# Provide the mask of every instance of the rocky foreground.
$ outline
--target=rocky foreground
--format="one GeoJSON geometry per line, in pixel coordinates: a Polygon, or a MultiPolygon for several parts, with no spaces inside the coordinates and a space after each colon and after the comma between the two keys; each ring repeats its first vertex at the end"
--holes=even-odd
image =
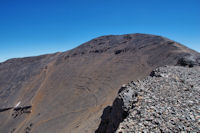
{"type": "Polygon", "coordinates": [[[126,85],[123,85],[118,94],[118,95],[113,104],[112,107],[107,107],[104,111],[101,123],[99,127],[96,131],[97,133],[104,132],[115,132],[119,133],[134,132],[200,132],[200,67],[189,68],[177,66],[166,66],[158,68],[152,72],[150,76],[141,81],[133,82],[126,85]]]}

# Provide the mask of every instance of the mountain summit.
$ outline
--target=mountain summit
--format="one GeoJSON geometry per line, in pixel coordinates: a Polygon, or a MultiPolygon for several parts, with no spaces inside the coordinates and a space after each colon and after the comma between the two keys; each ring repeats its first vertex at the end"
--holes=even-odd
{"type": "Polygon", "coordinates": [[[200,64],[200,54],[197,52],[169,39],[159,36],[144,34],[129,34],[125,35],[112,35],[99,37],[85,43],[74,49],[61,53],[50,54],[33,57],[20,58],[7,60],[6,62],[0,63],[0,132],[13,132],[20,133],[27,132],[42,133],[46,132],[50,133],[61,132],[93,132],[97,129],[101,119],[100,118],[105,107],[111,104],[117,94],[118,90],[122,84],[127,83],[133,80],[137,80],[149,75],[152,70],[160,66],[169,65],[179,65],[191,67],[200,64]]]}

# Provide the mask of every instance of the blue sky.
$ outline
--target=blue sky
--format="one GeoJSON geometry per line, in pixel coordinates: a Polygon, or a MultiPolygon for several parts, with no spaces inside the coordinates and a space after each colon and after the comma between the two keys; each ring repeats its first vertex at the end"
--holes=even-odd
{"type": "Polygon", "coordinates": [[[42,54],[69,50],[91,39],[102,35],[136,33],[147,33],[161,35],[181,43],[200,52],[200,0],[0,0],[0,62],[5,61],[6,59],[19,57],[39,55],[42,54]]]}

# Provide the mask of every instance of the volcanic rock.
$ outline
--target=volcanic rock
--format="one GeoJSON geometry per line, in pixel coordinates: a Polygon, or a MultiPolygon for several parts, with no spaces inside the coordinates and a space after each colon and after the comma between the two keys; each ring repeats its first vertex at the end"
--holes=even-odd
{"type": "Polygon", "coordinates": [[[142,80],[135,81],[123,86],[113,104],[110,108],[110,113],[103,117],[100,125],[96,132],[99,133],[112,133],[116,131],[118,133],[141,132],[196,132],[196,133],[200,132],[199,122],[200,115],[199,111],[200,107],[200,67],[187,68],[183,67],[175,66],[167,66],[161,67],[153,71],[153,75],[149,76],[142,80]],[[126,114],[126,116],[118,115],[119,114],[126,114]],[[118,116],[118,121],[116,121],[116,116],[118,116]],[[105,122],[105,118],[109,118],[105,122]]]}

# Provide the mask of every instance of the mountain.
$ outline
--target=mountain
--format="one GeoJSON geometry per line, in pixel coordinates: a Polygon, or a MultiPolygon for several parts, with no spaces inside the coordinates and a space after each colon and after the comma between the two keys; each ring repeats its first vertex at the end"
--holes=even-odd
{"type": "Polygon", "coordinates": [[[115,132],[118,133],[141,132],[192,132],[199,133],[200,131],[199,125],[200,91],[200,67],[195,67],[191,68],[176,66],[166,66],[164,67],[160,67],[155,70],[147,77],[142,80],[135,81],[121,87],[117,96],[112,105],[105,108],[103,113],[101,123],[96,133],[111,133],[115,132]]]}
{"type": "Polygon", "coordinates": [[[144,34],[128,34],[126,35],[112,35],[99,37],[83,44],[76,48],[65,52],[31,57],[12,59],[6,61],[0,64],[0,132],[17,132],[21,133],[26,132],[42,133],[46,132],[50,133],[61,132],[95,132],[102,118],[100,118],[105,107],[112,104],[112,102],[116,96],[121,84],[127,83],[133,80],[137,80],[149,75],[152,70],[159,66],[168,65],[179,65],[191,67],[200,64],[200,55],[199,53],[171,40],[160,36],[144,34]]]}

